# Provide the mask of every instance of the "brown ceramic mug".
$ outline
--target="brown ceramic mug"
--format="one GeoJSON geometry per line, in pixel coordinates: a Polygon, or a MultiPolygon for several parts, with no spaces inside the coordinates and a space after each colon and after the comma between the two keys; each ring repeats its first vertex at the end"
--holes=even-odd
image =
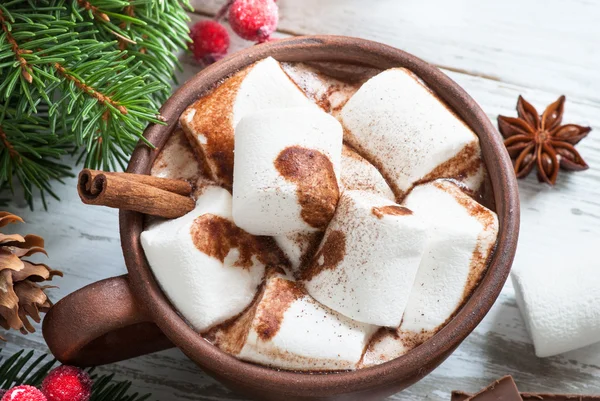
{"type": "Polygon", "coordinates": [[[68,296],[55,305],[45,318],[43,332],[50,350],[61,362],[85,366],[109,363],[176,346],[206,372],[228,386],[258,400],[276,401],[317,400],[380,400],[409,386],[424,377],[448,357],[477,325],[495,302],[509,273],[516,248],[519,226],[519,207],[518,190],[511,162],[500,136],[485,114],[471,97],[454,82],[436,68],[409,54],[385,45],[356,38],[327,36],[310,36],[286,39],[253,47],[237,53],[203,70],[174,93],[160,111],[168,125],[151,125],[145,132],[146,138],[158,148],[154,151],[143,145],[138,146],[132,157],[127,172],[148,175],[154,159],[178,122],[178,118],[187,106],[222,80],[255,61],[271,56],[280,61],[331,61],[379,68],[406,67],[423,79],[479,136],[484,160],[488,168],[500,225],[497,247],[485,276],[468,301],[450,322],[431,339],[403,356],[381,365],[356,371],[330,374],[307,374],[275,370],[241,361],[219,350],[194,331],[175,310],[160,289],[147,263],[139,239],[144,219],[140,213],[120,211],[120,233],[128,275],[109,279],[92,284],[68,296]]]}

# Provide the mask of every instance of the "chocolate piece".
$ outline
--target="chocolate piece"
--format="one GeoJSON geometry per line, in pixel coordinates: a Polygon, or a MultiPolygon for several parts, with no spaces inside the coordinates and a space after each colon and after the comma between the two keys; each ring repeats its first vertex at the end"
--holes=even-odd
{"type": "MultiPolygon", "coordinates": [[[[504,376],[491,384],[476,394],[468,396],[465,398],[460,398],[460,395],[456,399],[454,391],[452,395],[452,400],[479,401],[522,401],[522,400],[512,376],[504,376]]],[[[460,394],[465,395],[465,393],[460,393],[460,394]]]]}
{"type": "MultiPolygon", "coordinates": [[[[520,393],[521,397],[523,401],[591,401],[600,400],[600,396],[583,395],[565,394],[555,394],[533,393],[520,393]]],[[[460,391],[453,391],[451,401],[464,401],[468,399],[474,395],[472,394],[460,391]]]]}
{"type": "Polygon", "coordinates": [[[465,392],[459,391],[453,391],[451,394],[451,401],[464,401],[466,400],[473,395],[465,392]]]}

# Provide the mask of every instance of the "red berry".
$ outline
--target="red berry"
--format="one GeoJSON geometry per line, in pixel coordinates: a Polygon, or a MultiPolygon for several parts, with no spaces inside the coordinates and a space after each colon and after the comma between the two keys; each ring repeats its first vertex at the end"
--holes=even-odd
{"type": "Polygon", "coordinates": [[[88,373],[76,367],[68,366],[63,365],[54,369],[47,375],[42,384],[42,391],[46,396],[48,401],[88,401],[91,396],[92,381],[88,373]]]}
{"type": "Polygon", "coordinates": [[[278,22],[278,7],[274,0],[235,0],[229,10],[229,21],[232,28],[239,36],[245,39],[253,41],[262,42],[266,41],[275,30],[278,22]]]}
{"type": "Polygon", "coordinates": [[[223,25],[213,20],[206,20],[196,23],[192,28],[190,34],[192,41],[190,47],[196,60],[200,62],[213,62],[221,58],[227,53],[230,42],[229,34],[223,25]]]}
{"type": "Polygon", "coordinates": [[[47,401],[47,399],[41,391],[36,388],[32,386],[25,385],[21,385],[13,388],[9,390],[2,396],[1,401],[47,401]]]}

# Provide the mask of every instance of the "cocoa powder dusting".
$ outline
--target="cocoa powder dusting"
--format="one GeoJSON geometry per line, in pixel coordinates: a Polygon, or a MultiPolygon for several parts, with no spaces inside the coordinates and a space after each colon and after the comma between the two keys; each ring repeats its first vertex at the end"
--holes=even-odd
{"type": "Polygon", "coordinates": [[[323,244],[313,258],[311,262],[301,275],[303,280],[309,281],[320,272],[327,269],[335,269],[344,258],[346,254],[346,237],[344,232],[339,230],[332,230],[326,237],[323,244]]]}
{"type": "Polygon", "coordinates": [[[297,242],[298,240],[302,244],[308,244],[308,246],[304,249],[300,259],[300,265],[297,272],[294,275],[296,279],[299,279],[301,273],[310,263],[312,258],[316,253],[323,238],[324,234],[323,232],[303,233],[298,234],[297,242]]]}
{"type": "Polygon", "coordinates": [[[291,146],[281,151],[274,163],[275,167],[286,180],[295,184],[297,188],[297,195],[301,208],[301,216],[306,223],[315,228],[325,228],[333,216],[339,197],[339,190],[333,166],[328,157],[319,151],[298,146],[291,146]]]}
{"type": "Polygon", "coordinates": [[[397,205],[388,205],[390,206],[373,207],[372,212],[377,218],[382,219],[385,215],[404,216],[414,214],[411,210],[405,207],[397,205]]]}
{"type": "Polygon", "coordinates": [[[229,253],[231,249],[237,249],[239,253],[239,257],[233,266],[249,269],[253,264],[252,258],[255,257],[262,263],[267,266],[275,266],[288,263],[281,251],[270,237],[264,237],[254,236],[241,229],[228,219],[212,214],[205,214],[195,219],[192,225],[191,230],[192,239],[197,249],[210,256],[214,257],[223,262],[229,253]]]}
{"type": "MultiPolygon", "coordinates": [[[[386,337],[391,336],[395,339],[399,339],[396,331],[386,327],[381,327],[374,333],[366,344],[364,348],[360,359],[357,365],[361,368],[363,366],[365,357],[367,353],[372,354],[371,357],[374,357],[373,355],[377,345],[385,339],[386,337]]],[[[386,355],[381,354],[376,357],[379,361],[384,362],[386,361],[386,355]]]]}
{"type": "Polygon", "coordinates": [[[454,157],[439,165],[419,181],[415,186],[421,183],[428,182],[441,177],[450,177],[459,179],[468,177],[477,173],[482,164],[478,140],[467,145],[458,153],[454,157]]]}
{"type": "Polygon", "coordinates": [[[222,350],[235,356],[240,353],[246,341],[250,328],[258,307],[258,305],[263,296],[265,289],[264,281],[259,288],[249,306],[239,314],[224,322],[214,327],[207,332],[202,334],[205,339],[222,350]]]}
{"type": "Polygon", "coordinates": [[[189,182],[193,185],[201,178],[209,178],[210,176],[205,163],[191,145],[186,135],[181,128],[177,127],[171,134],[162,149],[157,149],[158,153],[152,165],[150,175],[161,177],[185,180],[189,182]]]}
{"type": "Polygon", "coordinates": [[[305,295],[301,288],[294,282],[283,279],[274,279],[271,287],[265,294],[261,303],[265,306],[259,312],[256,317],[255,331],[260,339],[264,341],[268,341],[276,335],[280,328],[285,313],[293,302],[301,298],[305,295]]]}
{"type": "Polygon", "coordinates": [[[490,210],[489,210],[479,203],[471,198],[470,196],[463,191],[455,184],[445,180],[433,182],[436,187],[445,191],[452,195],[458,203],[466,209],[470,215],[474,217],[481,222],[486,231],[493,222],[493,218],[490,210]]]}
{"type": "Polygon", "coordinates": [[[420,332],[405,332],[401,331],[398,333],[401,340],[404,346],[409,350],[411,350],[419,346],[425,342],[429,339],[443,327],[443,325],[438,326],[435,330],[429,331],[424,330],[420,332]]]}
{"type": "Polygon", "coordinates": [[[402,202],[402,201],[408,193],[400,189],[395,180],[391,178],[387,171],[383,162],[378,161],[378,158],[361,146],[359,142],[355,138],[351,131],[349,130],[343,125],[343,130],[344,132],[343,137],[346,145],[349,145],[350,150],[357,154],[359,158],[363,159],[377,169],[395,196],[397,204],[402,202]]]}
{"type": "Polygon", "coordinates": [[[476,249],[474,250],[471,258],[469,275],[463,291],[462,301],[456,311],[458,311],[470,297],[482,278],[491,260],[495,243],[491,243],[488,247],[484,248],[485,236],[489,234],[490,229],[494,223],[494,218],[492,212],[476,201],[471,198],[465,193],[455,184],[442,181],[433,183],[435,186],[453,195],[457,202],[468,211],[469,214],[479,221],[483,227],[483,231],[478,238],[476,249]]]}
{"type": "Polygon", "coordinates": [[[240,85],[252,67],[248,67],[227,79],[210,93],[204,96],[194,103],[182,116],[184,119],[190,109],[196,110],[190,122],[182,121],[182,128],[202,161],[206,159],[212,174],[212,178],[230,190],[233,182],[234,145],[233,107],[240,85]],[[205,143],[201,143],[197,137],[200,133],[205,139],[205,143]]]}

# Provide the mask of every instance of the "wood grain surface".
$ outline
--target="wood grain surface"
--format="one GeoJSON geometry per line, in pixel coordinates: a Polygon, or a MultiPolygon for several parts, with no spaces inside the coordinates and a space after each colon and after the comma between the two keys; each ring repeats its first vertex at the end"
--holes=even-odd
{"type": "MultiPolygon", "coordinates": [[[[563,93],[567,96],[565,121],[593,126],[592,134],[578,145],[578,149],[591,168],[581,173],[561,173],[555,188],[539,184],[534,175],[520,182],[522,209],[522,228],[515,266],[561,263],[568,270],[587,264],[600,265],[596,252],[600,247],[600,68],[599,34],[600,1],[595,0],[548,0],[543,3],[535,0],[457,0],[452,2],[440,0],[411,1],[407,0],[279,0],[281,19],[278,36],[321,33],[350,35],[380,41],[410,52],[438,66],[475,98],[494,123],[498,114],[513,115],[517,97],[520,93],[540,110],[563,93]]],[[[513,288],[509,281],[495,306],[481,324],[445,363],[419,383],[388,400],[449,400],[452,389],[475,391],[504,374],[513,374],[521,391],[600,393],[600,344],[551,358],[537,359],[515,301],[513,288]]],[[[33,213],[24,203],[13,202],[8,209],[28,221],[18,231],[35,233],[46,237],[50,265],[65,272],[65,278],[55,280],[60,289],[49,290],[54,301],[89,283],[126,272],[119,243],[117,215],[115,210],[85,206],[79,200],[74,179],[56,187],[63,202],[49,201],[49,212],[44,212],[39,201],[33,213]]],[[[177,401],[246,400],[244,396],[233,393],[202,373],[179,351],[172,350],[100,368],[104,372],[115,372],[118,378],[133,380],[135,391],[154,393],[153,400],[177,401]]],[[[10,332],[3,354],[8,355],[21,348],[47,351],[40,332],[27,336],[10,332]]],[[[192,0],[197,11],[192,17],[194,21],[212,15],[225,0],[192,0]]],[[[180,75],[182,82],[201,69],[182,54],[185,69],[180,75]]],[[[235,38],[232,51],[252,44],[235,38]]]]}

